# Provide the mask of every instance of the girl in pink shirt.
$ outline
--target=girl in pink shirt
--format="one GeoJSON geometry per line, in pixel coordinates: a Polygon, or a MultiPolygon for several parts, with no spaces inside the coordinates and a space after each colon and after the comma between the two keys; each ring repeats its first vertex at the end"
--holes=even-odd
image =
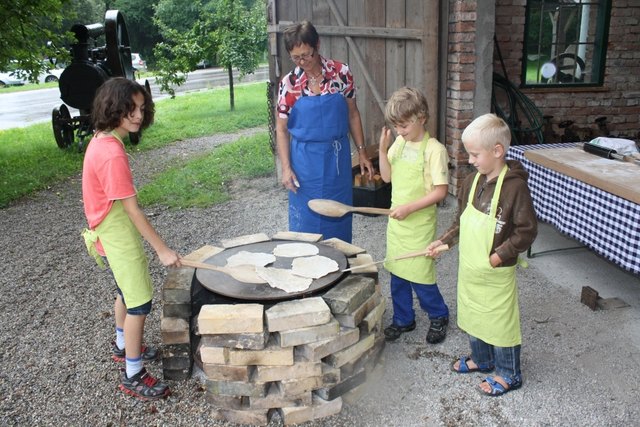
{"type": "Polygon", "coordinates": [[[82,232],[89,251],[103,267],[105,258],[115,279],[118,293],[115,300],[116,341],[112,347],[112,358],[116,361],[125,361],[126,368],[122,375],[120,388],[125,392],[144,400],[164,398],[169,395],[169,388],[151,376],[143,366],[143,361],[155,359],[157,351],[142,345],[145,320],[151,309],[153,290],[142,239],[147,240],[156,252],[163,265],[180,267],[180,256],[167,246],[155,230],[137,203],[136,191],[123,141],[128,134],[146,128],[153,122],[154,105],[149,93],[136,82],[122,78],[111,78],[97,90],[92,109],[92,118],[96,131],[86,150],[83,166],[82,184],[84,208],[89,227],[82,232]]]}

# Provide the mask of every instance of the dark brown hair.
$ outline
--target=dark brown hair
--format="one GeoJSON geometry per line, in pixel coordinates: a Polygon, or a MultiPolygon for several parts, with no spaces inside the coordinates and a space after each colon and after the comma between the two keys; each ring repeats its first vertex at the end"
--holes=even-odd
{"type": "Polygon", "coordinates": [[[137,82],[120,77],[116,77],[108,80],[96,91],[91,114],[95,130],[100,131],[112,130],[118,127],[124,117],[125,117],[135,109],[135,104],[132,97],[136,94],[143,94],[144,98],[144,104],[143,117],[140,130],[146,129],[153,123],[155,111],[154,103],[150,95],[144,87],[137,82]]]}
{"type": "Polygon", "coordinates": [[[319,41],[319,36],[315,28],[311,22],[305,20],[289,27],[284,30],[284,42],[287,52],[291,52],[292,49],[303,44],[306,44],[316,49],[319,41]]]}

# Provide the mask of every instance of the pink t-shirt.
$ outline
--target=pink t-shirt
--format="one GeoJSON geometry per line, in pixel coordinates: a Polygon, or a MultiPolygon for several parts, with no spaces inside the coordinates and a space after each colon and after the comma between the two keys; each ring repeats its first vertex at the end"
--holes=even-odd
{"type": "Polygon", "coordinates": [[[88,146],[84,157],[82,179],[82,185],[84,209],[90,230],[96,228],[108,214],[114,201],[128,198],[137,194],[135,189],[127,155],[123,143],[113,136],[104,136],[94,137],[88,146]]]}

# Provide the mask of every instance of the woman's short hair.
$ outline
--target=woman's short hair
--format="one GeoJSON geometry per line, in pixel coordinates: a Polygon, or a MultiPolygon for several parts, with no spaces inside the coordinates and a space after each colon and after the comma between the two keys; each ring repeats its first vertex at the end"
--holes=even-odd
{"type": "Polygon", "coordinates": [[[315,28],[310,21],[304,20],[285,29],[284,32],[284,41],[286,52],[291,52],[294,48],[303,44],[306,44],[314,48],[317,48],[319,40],[319,36],[315,28]]]}
{"type": "Polygon", "coordinates": [[[496,143],[503,146],[505,153],[510,148],[511,132],[509,127],[503,119],[492,113],[488,113],[480,116],[473,120],[464,130],[461,137],[463,144],[472,141],[477,144],[486,149],[493,149],[496,143]]]}
{"type": "Polygon", "coordinates": [[[408,87],[402,87],[394,92],[389,99],[385,108],[385,119],[392,124],[397,124],[406,123],[413,120],[421,118],[425,118],[425,125],[429,118],[429,112],[427,100],[421,92],[414,88],[408,87]]]}
{"type": "Polygon", "coordinates": [[[136,82],[122,77],[116,77],[108,80],[100,86],[95,95],[93,103],[91,115],[94,129],[102,131],[115,129],[119,126],[123,118],[135,110],[135,104],[133,98],[134,94],[142,94],[144,97],[144,112],[140,128],[142,130],[147,128],[153,123],[155,111],[154,103],[151,96],[143,86],[136,82]]]}

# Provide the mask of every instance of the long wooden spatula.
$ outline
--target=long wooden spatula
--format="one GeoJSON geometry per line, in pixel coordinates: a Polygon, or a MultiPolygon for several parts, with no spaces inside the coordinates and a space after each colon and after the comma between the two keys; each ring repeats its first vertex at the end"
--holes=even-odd
{"type": "Polygon", "coordinates": [[[325,216],[334,217],[341,217],[350,212],[371,214],[384,215],[389,215],[390,209],[377,208],[371,207],[354,207],[333,200],[325,199],[313,199],[308,202],[309,208],[315,212],[325,216]]]}
{"type": "MultiPolygon", "coordinates": [[[[409,253],[401,255],[392,259],[394,261],[427,255],[428,251],[427,248],[419,251],[409,253]]],[[[370,266],[379,264],[387,261],[386,259],[379,261],[373,262],[348,268],[349,269],[342,270],[342,272],[346,272],[368,267],[370,266]]],[[[446,251],[450,248],[446,243],[435,248],[435,252],[438,253],[446,251]]]]}
{"type": "Polygon", "coordinates": [[[181,259],[180,261],[182,265],[188,267],[218,271],[228,275],[241,282],[255,284],[268,283],[263,279],[256,273],[255,266],[247,265],[243,265],[232,267],[223,267],[186,259],[181,259]]]}

